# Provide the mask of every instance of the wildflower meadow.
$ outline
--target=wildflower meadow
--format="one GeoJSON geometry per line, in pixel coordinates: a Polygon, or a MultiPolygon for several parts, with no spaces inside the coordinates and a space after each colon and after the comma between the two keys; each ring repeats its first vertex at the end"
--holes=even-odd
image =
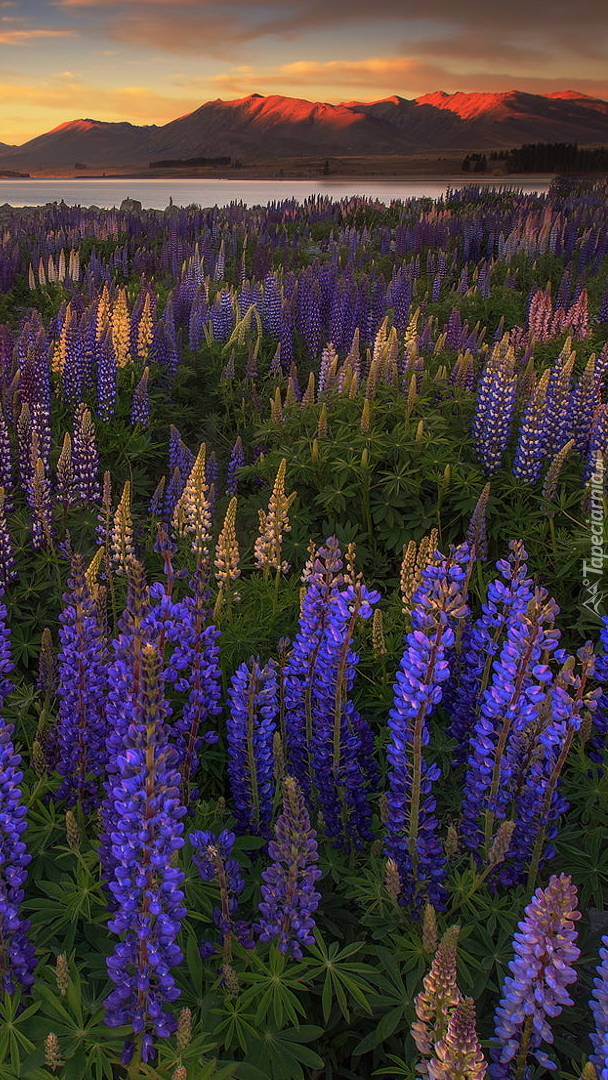
{"type": "Polygon", "coordinates": [[[0,1080],[367,1080],[375,1076],[436,1080],[608,1079],[608,638],[605,511],[608,458],[608,181],[556,179],[546,196],[468,185],[441,198],[383,204],[359,197],[206,209],[2,208],[0,333],[0,1080]]]}

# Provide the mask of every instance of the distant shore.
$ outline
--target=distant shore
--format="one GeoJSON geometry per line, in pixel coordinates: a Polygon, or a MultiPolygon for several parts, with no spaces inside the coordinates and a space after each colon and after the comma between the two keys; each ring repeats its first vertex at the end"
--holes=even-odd
{"type": "MultiPolygon", "coordinates": [[[[248,180],[307,180],[314,179],[347,181],[388,179],[403,179],[430,180],[460,178],[464,181],[511,181],[519,176],[502,170],[499,163],[488,162],[488,170],[478,173],[462,170],[462,161],[476,150],[443,150],[437,156],[426,153],[348,157],[319,157],[267,159],[240,162],[236,165],[154,168],[139,165],[123,166],[102,166],[28,169],[29,179],[76,179],[80,180],[121,179],[248,180]]],[[[526,173],[526,178],[531,179],[535,174],[526,173]]],[[[0,179],[11,179],[11,177],[0,175],[0,179]]]]}

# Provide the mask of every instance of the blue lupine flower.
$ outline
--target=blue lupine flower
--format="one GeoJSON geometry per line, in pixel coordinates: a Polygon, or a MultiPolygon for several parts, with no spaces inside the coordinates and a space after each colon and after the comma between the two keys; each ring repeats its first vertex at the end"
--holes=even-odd
{"type": "Polygon", "coordinates": [[[74,487],[77,494],[77,498],[86,503],[97,502],[101,497],[101,488],[99,476],[99,459],[96,441],[95,431],[90,412],[84,404],[80,404],[75,411],[72,447],[72,462],[74,478],[74,487]]]}
{"type": "Polygon", "coordinates": [[[108,974],[115,987],[106,1000],[106,1022],[110,1027],[131,1024],[134,1034],[142,1036],[141,1055],[145,1063],[155,1056],[154,1037],[167,1037],[175,1032],[177,1019],[166,1011],[165,1004],[176,1000],[180,992],[170,971],[184,959],[176,941],[186,911],[181,888],[185,874],[173,865],[173,855],[184,845],[182,818],[186,811],[179,800],[179,774],[175,768],[175,752],[168,744],[165,722],[166,706],[162,696],[162,660],[154,644],[144,644],[140,658],[134,661],[135,699],[122,702],[123,716],[126,726],[114,764],[115,771],[108,782],[108,800],[113,808],[112,852],[114,865],[108,885],[116,906],[108,925],[110,930],[123,937],[107,961],[108,974]]]}
{"type": "Polygon", "coordinates": [[[0,586],[0,711],[2,710],[6,697],[14,688],[10,676],[14,670],[14,664],[12,659],[11,646],[11,634],[9,626],[7,624],[7,611],[6,606],[3,601],[3,591],[0,586]]]}
{"type": "Polygon", "coordinates": [[[492,840],[491,830],[495,819],[504,820],[506,808],[513,796],[517,772],[515,764],[520,733],[537,717],[539,708],[544,698],[546,684],[554,677],[547,665],[540,663],[543,652],[551,653],[557,647],[559,636],[553,625],[558,609],[554,601],[547,599],[546,590],[536,589],[533,609],[507,621],[507,635],[498,658],[493,661],[491,681],[482,696],[478,718],[471,737],[468,769],[464,784],[462,835],[464,843],[477,857],[481,857],[480,846],[484,841],[487,854],[492,840]]]}
{"type": "Polygon", "coordinates": [[[317,863],[316,831],[310,827],[310,821],[302,793],[294,777],[286,777],[283,782],[283,809],[275,827],[276,839],[269,842],[268,853],[273,862],[262,874],[262,901],[259,905],[260,919],[254,928],[262,941],[276,940],[280,951],[289,953],[296,958],[302,958],[301,946],[314,943],[314,913],[321,899],[320,894],[315,891],[315,882],[322,875],[317,863]]]}
{"type": "Polygon", "coordinates": [[[507,560],[500,560],[495,564],[505,582],[498,577],[489,583],[485,602],[482,606],[482,615],[470,626],[466,626],[461,638],[459,654],[451,677],[444,691],[444,701],[449,701],[450,724],[448,731],[457,744],[454,751],[454,764],[461,764],[466,761],[469,741],[475,720],[479,693],[484,673],[500,647],[500,640],[505,626],[509,619],[516,618],[525,611],[533,595],[533,581],[527,577],[527,554],[522,542],[513,540],[509,542],[510,553],[507,560]]]}
{"type": "Polygon", "coordinates": [[[238,897],[245,888],[245,880],[238,862],[231,854],[236,838],[234,833],[223,829],[217,837],[210,831],[198,831],[189,834],[189,841],[193,848],[193,861],[204,881],[208,882],[217,881],[220,897],[220,906],[213,909],[213,920],[220,933],[220,948],[212,941],[203,941],[200,946],[200,951],[203,958],[209,957],[221,950],[225,963],[229,961],[231,955],[232,939],[236,938],[245,948],[254,948],[254,943],[251,937],[251,928],[246,922],[235,918],[238,908],[238,897]]]}
{"type": "Polygon", "coordinates": [[[589,1003],[595,1022],[595,1030],[590,1035],[593,1047],[593,1053],[589,1059],[596,1069],[598,1080],[605,1080],[608,1076],[608,936],[602,936],[602,946],[599,951],[600,963],[597,969],[592,998],[589,1003]]]}
{"type": "Polygon", "coordinates": [[[237,493],[238,481],[236,475],[237,470],[245,464],[245,454],[242,446],[242,442],[239,435],[231,451],[227,467],[226,478],[226,495],[233,495],[237,493]]]}
{"type": "MultiPolygon", "coordinates": [[[[20,918],[19,909],[24,897],[24,886],[31,857],[21,836],[27,827],[26,819],[27,807],[22,805],[20,785],[23,775],[19,768],[22,758],[15,753],[12,741],[13,725],[5,723],[0,715],[0,970],[3,990],[12,994],[19,986],[28,991],[32,987],[35,963],[34,948],[28,940],[29,921],[20,918]]],[[[6,622],[6,607],[0,602],[0,672],[3,677],[0,682],[0,710],[12,685],[6,677],[14,670],[10,654],[10,637],[6,622]]]]}
{"type": "Polygon", "coordinates": [[[545,412],[546,421],[545,426],[546,454],[548,458],[553,458],[563,445],[569,441],[571,435],[568,418],[571,390],[571,376],[574,363],[574,356],[563,350],[550,369],[546,395],[545,412]]]}
{"type": "Polygon", "coordinates": [[[568,415],[569,436],[575,439],[576,448],[583,456],[587,450],[589,435],[598,398],[595,373],[595,356],[592,355],[571,393],[568,415]]]}
{"type": "MultiPolygon", "coordinates": [[[[105,787],[107,796],[111,792],[114,774],[117,770],[116,760],[123,747],[123,740],[127,733],[132,712],[135,707],[141,679],[141,665],[137,659],[145,642],[142,630],[142,623],[150,609],[149,589],[146,582],[144,568],[135,560],[130,560],[128,567],[128,589],[125,609],[118,620],[118,637],[111,642],[111,652],[108,664],[108,692],[106,705],[107,735],[106,745],[108,777],[105,787]]],[[[112,876],[115,860],[112,845],[112,835],[118,820],[113,800],[106,797],[100,809],[102,827],[99,854],[104,877],[108,879],[112,876]]]]}
{"type": "Polygon", "coordinates": [[[570,807],[559,788],[560,777],[575,734],[581,727],[583,711],[594,711],[600,688],[585,693],[587,680],[593,670],[594,658],[592,646],[589,642],[577,652],[582,667],[580,673],[573,673],[574,658],[568,657],[559,674],[557,684],[549,686],[545,706],[540,711],[540,722],[521,734],[522,761],[515,763],[520,776],[517,786],[519,790],[514,809],[515,826],[507,855],[498,872],[501,883],[513,884],[525,880],[532,882],[539,866],[556,855],[552,843],[558,832],[558,821],[570,807]]]}
{"type": "Polygon", "coordinates": [[[197,770],[202,743],[216,743],[218,736],[213,730],[204,730],[209,718],[221,714],[221,671],[219,665],[219,629],[210,623],[208,571],[202,563],[196,570],[190,585],[193,594],[174,604],[161,584],[156,582],[150,589],[151,596],[159,601],[143,620],[143,632],[162,633],[166,641],[175,645],[163,675],[165,682],[172,682],[178,691],[188,695],[171,726],[170,738],[178,753],[178,766],[182,774],[182,787],[185,803],[196,796],[196,791],[188,789],[190,778],[197,770]]]}
{"type": "Polygon", "coordinates": [[[69,590],[64,596],[65,606],[59,617],[61,648],[58,655],[58,682],[57,691],[60,701],[56,725],[52,733],[52,741],[57,770],[64,779],[57,790],[56,797],[67,798],[71,804],[76,798],[83,798],[88,806],[95,804],[99,780],[106,768],[106,739],[107,733],[105,709],[107,698],[106,646],[98,617],[97,608],[87,582],[83,557],[76,553],[72,558],[72,575],[68,582],[69,590]]]}
{"type": "Polygon", "coordinates": [[[148,425],[150,418],[150,413],[151,409],[148,384],[149,380],[149,368],[146,366],[140,380],[134,389],[130,419],[131,425],[139,424],[144,427],[148,425]]]}
{"type": "Polygon", "coordinates": [[[4,500],[0,491],[0,588],[3,589],[18,577],[12,542],[8,529],[4,500]]]}
{"type": "Polygon", "coordinates": [[[547,369],[543,374],[527,406],[521,423],[512,471],[513,475],[527,484],[535,484],[540,476],[543,462],[548,452],[546,435],[547,429],[546,398],[549,370],[547,369]]]}
{"type": "Polygon", "coordinates": [[[438,566],[429,565],[422,572],[422,583],[414,594],[411,618],[412,629],[405,639],[405,648],[396,678],[393,706],[389,714],[390,740],[387,747],[387,759],[389,763],[385,852],[397,864],[402,890],[401,902],[419,904],[421,890],[426,891],[433,906],[441,908],[446,894],[440,881],[445,877],[446,867],[438,836],[432,785],[440,776],[440,769],[423,758],[423,748],[430,742],[427,718],[442,696],[441,684],[450,676],[446,654],[454,642],[454,625],[468,613],[462,593],[469,553],[468,547],[464,545],[438,566]]]}
{"type": "Polygon", "coordinates": [[[273,741],[278,710],[277,664],[271,660],[262,668],[258,660],[252,658],[249,665],[242,663],[233,676],[228,693],[230,711],[226,723],[228,750],[228,772],[239,831],[263,835],[268,833],[272,814],[274,791],[274,766],[273,741]]]}
{"type": "Polygon", "coordinates": [[[353,685],[359,657],[352,647],[352,639],[356,620],[370,618],[380,595],[358,582],[334,595],[327,605],[327,621],[320,638],[312,673],[310,751],[316,797],[323,816],[325,833],[347,849],[352,843],[356,848],[371,838],[371,812],[368,795],[377,778],[370,769],[373,738],[369,726],[357,712],[349,695],[353,685]]]}
{"type": "Polygon", "coordinates": [[[485,561],[488,557],[488,549],[486,519],[487,506],[491,487],[489,481],[485,486],[478,500],[471,516],[466,535],[466,541],[471,548],[475,548],[476,557],[485,561]]]}
{"type": "Polygon", "coordinates": [[[547,889],[537,889],[514,936],[514,958],[509,964],[511,975],[506,977],[503,984],[503,995],[495,1013],[495,1040],[500,1045],[494,1052],[494,1059],[500,1064],[511,1062],[516,1058],[518,1067],[523,1064],[528,1054],[532,1054],[540,1065],[549,1069],[557,1067],[540,1048],[542,1042],[553,1043],[553,1035],[546,1018],[560,1015],[564,1005],[573,1004],[565,987],[576,980],[576,973],[571,965],[581,954],[575,943],[577,934],[573,924],[580,916],[577,906],[577,891],[568,875],[551,876],[547,889]]]}
{"type": "Polygon", "coordinates": [[[515,405],[517,380],[513,372],[514,362],[504,351],[501,343],[499,343],[484,370],[479,383],[477,403],[472,430],[475,452],[486,474],[490,475],[496,472],[500,466],[510,437],[511,425],[515,405]]]}
{"type": "Polygon", "coordinates": [[[288,761],[288,771],[297,781],[305,796],[309,794],[311,783],[311,765],[310,760],[312,729],[312,713],[311,694],[312,678],[322,634],[327,621],[332,597],[338,593],[343,583],[341,552],[336,537],[330,537],[314,556],[313,565],[305,579],[305,592],[302,600],[298,632],[294,640],[292,650],[284,670],[284,709],[290,720],[285,727],[285,745],[288,761]]]}
{"type": "Polygon", "coordinates": [[[4,506],[6,510],[12,509],[13,484],[13,463],[11,441],[8,427],[2,410],[0,410],[0,486],[4,491],[4,506]]]}

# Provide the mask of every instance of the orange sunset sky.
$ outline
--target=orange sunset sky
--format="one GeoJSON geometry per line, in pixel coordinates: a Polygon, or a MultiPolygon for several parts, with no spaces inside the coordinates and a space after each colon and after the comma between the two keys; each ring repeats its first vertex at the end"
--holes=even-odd
{"type": "Polygon", "coordinates": [[[253,93],[286,95],[330,102],[375,100],[394,94],[411,98],[440,89],[449,92],[522,90],[537,93],[573,89],[608,100],[608,22],[605,0],[555,0],[550,4],[534,4],[527,0],[460,0],[435,0],[432,5],[399,0],[269,0],[261,5],[242,0],[179,0],[0,0],[0,143],[19,144],[66,121],[82,117],[139,124],[164,124],[214,98],[230,100],[253,93]]]}

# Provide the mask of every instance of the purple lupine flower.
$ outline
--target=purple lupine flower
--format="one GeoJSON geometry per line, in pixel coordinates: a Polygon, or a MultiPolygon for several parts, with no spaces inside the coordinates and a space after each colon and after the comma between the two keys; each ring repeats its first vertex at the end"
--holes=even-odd
{"type": "Polygon", "coordinates": [[[10,676],[14,670],[14,664],[12,659],[11,646],[11,635],[9,626],[7,624],[7,609],[3,599],[3,591],[0,586],[0,712],[2,709],[7,696],[13,689],[14,685],[11,680],[10,676]]]}
{"type": "Polygon", "coordinates": [[[518,781],[517,756],[522,731],[537,719],[539,709],[544,699],[546,685],[551,682],[553,675],[547,664],[541,662],[544,653],[550,654],[557,646],[560,636],[553,626],[558,609],[554,601],[547,598],[546,590],[536,589],[533,605],[507,622],[506,637],[498,658],[493,661],[491,680],[481,699],[478,718],[471,737],[467,772],[464,784],[463,816],[461,834],[466,847],[481,859],[481,845],[488,854],[493,838],[492,832],[495,819],[503,820],[518,781]]]}
{"type": "Polygon", "coordinates": [[[547,457],[553,457],[569,439],[571,435],[568,423],[568,415],[571,391],[571,378],[574,361],[574,356],[563,349],[560,355],[551,367],[547,387],[545,413],[546,420],[545,431],[547,457]]]}
{"type": "Polygon", "coordinates": [[[353,686],[359,657],[351,646],[357,620],[371,618],[380,593],[369,590],[362,582],[358,581],[337,592],[328,603],[326,623],[321,634],[312,673],[310,752],[316,797],[323,816],[325,834],[342,847],[358,847],[372,838],[369,795],[377,780],[373,764],[373,736],[367,723],[356,710],[349,694],[353,686]]]}
{"type": "Polygon", "coordinates": [[[393,706],[389,714],[390,741],[387,747],[387,759],[389,763],[385,852],[397,865],[402,890],[401,902],[419,905],[423,889],[434,906],[441,909],[446,895],[442,883],[446,869],[438,834],[432,785],[440,776],[439,767],[423,758],[423,748],[430,742],[427,718],[442,696],[441,684],[450,676],[446,654],[454,642],[454,626],[467,612],[462,590],[470,554],[467,545],[463,545],[437,566],[429,565],[422,572],[422,583],[414,594],[411,618],[412,629],[405,639],[405,649],[396,678],[393,706]]]}
{"type": "Polygon", "coordinates": [[[283,733],[288,762],[288,770],[296,779],[306,797],[309,793],[312,779],[310,756],[312,728],[311,693],[312,677],[322,634],[328,618],[330,602],[343,585],[342,562],[341,552],[336,537],[330,537],[314,556],[312,567],[304,578],[305,592],[302,601],[298,630],[283,675],[285,713],[290,717],[283,733]]]}
{"type": "Polygon", "coordinates": [[[570,437],[574,438],[576,448],[581,455],[585,455],[594,414],[598,401],[595,372],[595,356],[593,353],[571,393],[568,414],[568,425],[570,437]]]}
{"type": "Polygon", "coordinates": [[[141,379],[140,379],[134,390],[132,404],[130,419],[131,425],[139,424],[144,427],[148,425],[150,418],[150,403],[148,382],[149,380],[149,367],[145,366],[141,379]]]}
{"type": "Polygon", "coordinates": [[[95,352],[97,376],[97,410],[99,418],[104,421],[108,421],[115,412],[117,397],[117,366],[116,355],[112,336],[111,327],[108,326],[104,334],[95,342],[95,352]]]}
{"type": "Polygon", "coordinates": [[[135,663],[138,684],[133,700],[123,700],[123,736],[108,785],[108,799],[114,810],[114,827],[111,838],[114,867],[108,886],[116,906],[107,927],[122,938],[107,961],[108,974],[115,986],[105,1002],[106,1022],[111,1027],[131,1024],[134,1033],[141,1036],[141,1057],[145,1063],[155,1057],[154,1037],[169,1037],[177,1027],[176,1018],[165,1009],[166,1003],[176,1000],[180,992],[170,971],[184,959],[176,941],[185,914],[182,871],[173,865],[173,855],[184,845],[182,818],[186,811],[179,799],[179,774],[175,767],[175,753],[168,743],[165,723],[166,707],[162,692],[162,660],[155,646],[147,643],[135,663]]]}
{"type": "Polygon", "coordinates": [[[589,1059],[596,1069],[598,1080],[605,1080],[608,1076],[608,936],[603,936],[601,940],[602,944],[599,951],[600,961],[593,983],[594,987],[589,1005],[595,1021],[595,1030],[590,1035],[593,1048],[593,1053],[589,1059]]]}
{"type": "Polygon", "coordinates": [[[176,376],[179,363],[179,354],[174,332],[170,330],[167,319],[167,311],[164,318],[159,319],[154,328],[150,351],[150,360],[161,368],[168,375],[171,380],[176,376]]]}
{"type": "Polygon", "coordinates": [[[546,889],[537,888],[514,937],[514,958],[509,964],[511,975],[506,977],[503,984],[503,995],[495,1013],[495,1040],[499,1045],[493,1052],[494,1059],[500,1066],[517,1059],[517,1068],[523,1070],[528,1054],[532,1054],[541,1066],[550,1069],[557,1067],[540,1048],[542,1042],[553,1043],[553,1036],[547,1020],[560,1014],[564,1005],[573,1004],[566,987],[577,979],[572,965],[581,953],[575,943],[577,935],[574,922],[581,917],[577,907],[577,891],[568,875],[552,876],[546,889]]]}
{"type": "Polygon", "coordinates": [[[252,658],[249,664],[242,663],[233,676],[228,691],[229,715],[226,721],[226,733],[228,748],[228,771],[238,828],[242,832],[252,832],[257,835],[267,835],[272,817],[274,790],[274,766],[273,741],[278,710],[277,664],[272,659],[262,668],[258,659],[252,658]]]}
{"type": "Polygon", "coordinates": [[[56,759],[56,769],[64,779],[55,793],[57,798],[67,798],[70,805],[78,797],[88,806],[94,806],[98,795],[99,778],[106,772],[106,722],[105,709],[108,687],[105,661],[106,647],[97,611],[85,574],[84,558],[76,553],[72,557],[71,577],[68,581],[69,590],[64,596],[65,607],[59,617],[59,635],[61,646],[57,659],[58,671],[57,693],[60,700],[56,726],[53,730],[53,754],[56,759]]]}
{"type": "MultiPolygon", "coordinates": [[[[232,939],[236,938],[246,949],[254,947],[249,925],[245,921],[234,919],[238,909],[238,897],[245,887],[245,881],[239,863],[231,854],[236,839],[235,834],[223,829],[217,837],[210,831],[196,831],[189,834],[189,841],[194,849],[193,861],[203,880],[208,882],[217,881],[220,897],[220,906],[213,909],[213,920],[220,933],[220,948],[225,964],[231,959],[232,939]]],[[[206,958],[218,952],[216,944],[212,941],[203,941],[200,947],[201,955],[206,958]]]]}
{"type": "MultiPolygon", "coordinates": [[[[116,769],[116,760],[123,747],[123,739],[128,730],[130,713],[134,710],[141,677],[141,665],[138,659],[145,642],[141,625],[150,609],[149,591],[143,566],[132,558],[129,562],[127,575],[128,587],[125,609],[118,619],[118,636],[111,642],[112,650],[108,665],[109,688],[106,705],[107,730],[108,734],[106,743],[108,776],[105,787],[107,796],[111,792],[113,775],[116,769]]],[[[118,821],[113,801],[106,797],[101,807],[100,861],[105,879],[109,879],[112,875],[115,862],[112,845],[112,833],[118,821]]]]}
{"type": "Polygon", "coordinates": [[[12,541],[8,529],[2,489],[0,489],[0,588],[3,589],[12,581],[18,579],[12,541]]]}
{"type": "Polygon", "coordinates": [[[245,454],[242,445],[241,437],[239,435],[231,451],[227,467],[226,476],[226,495],[233,495],[237,493],[238,487],[238,479],[236,475],[236,471],[245,464],[245,454]]]}
{"type": "Polygon", "coordinates": [[[269,841],[268,853],[273,862],[262,874],[262,901],[259,905],[260,919],[254,928],[263,942],[277,939],[278,949],[296,958],[302,958],[302,945],[314,944],[314,913],[321,899],[320,894],[315,891],[315,882],[322,874],[317,865],[317,852],[316,831],[312,829],[303,796],[294,777],[286,777],[283,782],[283,808],[275,827],[276,839],[269,841]]]}
{"type": "Polygon", "coordinates": [[[533,581],[527,577],[527,553],[521,541],[510,540],[509,544],[510,552],[507,560],[500,560],[495,564],[505,582],[498,577],[489,583],[485,602],[482,606],[482,615],[470,626],[466,626],[462,635],[459,654],[453,673],[445,688],[444,699],[449,697],[449,711],[451,719],[448,732],[455,739],[454,764],[461,764],[467,759],[468,745],[475,719],[479,692],[486,673],[489,673],[492,657],[496,655],[503,630],[509,619],[518,618],[520,613],[524,612],[533,596],[533,581]]]}
{"type": "Polygon", "coordinates": [[[101,488],[99,476],[99,459],[96,440],[95,430],[90,411],[84,404],[80,403],[75,410],[72,445],[72,461],[74,477],[74,487],[77,494],[77,498],[86,504],[95,503],[101,499],[101,488]]]}
{"type": "Polygon", "coordinates": [[[162,632],[167,641],[175,644],[163,676],[165,682],[172,682],[176,690],[187,693],[187,700],[172,723],[170,735],[178,756],[177,763],[182,775],[183,802],[187,805],[196,795],[196,791],[189,788],[190,778],[197,770],[202,743],[212,744],[219,738],[215,732],[204,728],[209,719],[221,713],[221,670],[219,665],[218,628],[210,623],[208,569],[202,564],[197,567],[190,585],[192,595],[172,604],[162,585],[155,583],[150,590],[151,597],[161,601],[142,622],[145,633],[154,625],[156,632],[162,632]]]}
{"type": "Polygon", "coordinates": [[[6,724],[0,716],[0,971],[3,991],[10,994],[21,988],[28,992],[34,983],[35,951],[28,938],[29,922],[20,917],[20,906],[24,898],[24,887],[27,876],[27,866],[31,860],[22,837],[27,827],[26,816],[27,808],[22,802],[20,783],[24,775],[20,770],[21,756],[15,753],[12,741],[13,724],[6,724]]]}
{"type": "Polygon", "coordinates": [[[14,481],[13,474],[13,465],[11,441],[9,431],[2,409],[0,407],[0,486],[4,491],[4,503],[6,511],[12,509],[13,485],[14,481]]]}
{"type": "MultiPolygon", "coordinates": [[[[46,544],[52,545],[53,531],[53,508],[50,483],[44,463],[41,457],[35,455],[35,448],[32,453],[32,469],[31,480],[27,492],[27,500],[31,510],[31,518],[30,523],[32,548],[37,551],[46,544]]],[[[33,446],[36,446],[36,437],[34,432],[33,446]]]]}
{"type": "Polygon", "coordinates": [[[583,475],[583,481],[586,485],[591,478],[592,474],[598,470],[598,455],[600,462],[600,469],[603,457],[608,449],[608,405],[603,404],[598,407],[595,414],[589,436],[589,440],[583,475]]]}
{"type": "Polygon", "coordinates": [[[546,432],[547,428],[546,409],[546,394],[550,370],[546,369],[530,399],[525,411],[520,428],[512,471],[513,475],[527,484],[535,484],[539,479],[544,459],[547,453],[546,432]]]}
{"type": "Polygon", "coordinates": [[[515,406],[517,379],[513,372],[514,362],[499,342],[482,374],[479,385],[475,415],[473,421],[472,433],[475,452],[486,474],[490,475],[497,471],[502,461],[509,439],[513,414],[515,406]]]}
{"type": "MultiPolygon", "coordinates": [[[[590,759],[599,764],[603,764],[608,732],[608,695],[604,689],[596,704],[596,708],[593,714],[593,732],[587,745],[587,752],[590,759]]],[[[594,673],[595,680],[602,684],[608,682],[608,617],[605,616],[599,632],[600,645],[602,650],[595,658],[594,673]]]]}
{"type": "Polygon", "coordinates": [[[489,481],[483,489],[472,513],[466,535],[466,541],[474,551],[477,558],[484,560],[488,558],[488,549],[486,519],[487,506],[491,488],[489,481]]]}
{"type": "Polygon", "coordinates": [[[524,759],[517,764],[521,778],[518,783],[519,794],[516,800],[514,814],[515,826],[508,851],[498,870],[498,880],[509,885],[527,880],[532,886],[540,865],[554,857],[555,849],[551,843],[557,835],[559,819],[567,812],[569,805],[559,787],[560,777],[576,732],[581,728],[583,710],[594,711],[600,688],[585,693],[587,680],[593,670],[594,657],[592,645],[590,641],[577,652],[582,672],[575,674],[572,669],[574,658],[568,657],[559,674],[557,682],[548,689],[549,710],[542,709],[540,723],[521,732],[520,756],[524,759]],[[565,688],[570,685],[570,694],[565,688]]]}
{"type": "Polygon", "coordinates": [[[169,468],[172,472],[177,466],[184,478],[189,475],[195,460],[195,456],[185,444],[178,429],[175,425],[171,424],[168,449],[169,468]]]}

